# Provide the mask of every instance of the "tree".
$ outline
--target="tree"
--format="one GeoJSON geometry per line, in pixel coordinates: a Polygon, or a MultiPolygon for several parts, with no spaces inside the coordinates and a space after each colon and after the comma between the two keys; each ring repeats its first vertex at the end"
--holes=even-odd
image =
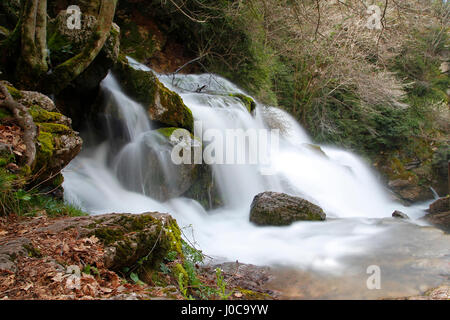
{"type": "Polygon", "coordinates": [[[15,28],[6,39],[0,45],[2,54],[8,61],[2,61],[3,64],[12,64],[16,66],[13,78],[17,84],[28,89],[37,89],[46,93],[58,94],[87,68],[97,56],[103,47],[110,33],[117,4],[117,0],[98,0],[80,1],[86,6],[98,6],[97,23],[88,43],[79,53],[55,67],[50,69],[47,58],[47,0],[22,0],[21,5],[21,10],[19,19],[15,28]]]}

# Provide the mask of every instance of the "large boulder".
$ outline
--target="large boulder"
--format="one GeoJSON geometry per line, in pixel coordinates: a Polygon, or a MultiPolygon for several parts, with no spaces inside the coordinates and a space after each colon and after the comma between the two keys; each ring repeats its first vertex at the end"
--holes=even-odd
{"type": "Polygon", "coordinates": [[[426,187],[420,185],[413,179],[397,179],[388,182],[388,185],[394,192],[397,195],[404,201],[410,203],[427,200],[433,197],[433,195],[430,189],[426,187]]]}
{"type": "Polygon", "coordinates": [[[283,193],[271,192],[264,192],[255,196],[251,205],[250,217],[250,221],[258,225],[269,225],[278,226],[289,225],[297,221],[322,221],[326,219],[326,215],[320,207],[302,198],[288,195],[283,193]]]}
{"type": "Polygon", "coordinates": [[[144,106],[148,112],[150,119],[164,127],[174,127],[183,128],[193,133],[194,118],[191,111],[183,102],[180,96],[176,93],[166,88],[151,71],[137,70],[131,66],[126,58],[122,56],[114,67],[113,71],[120,81],[123,88],[129,96],[144,106]]]}
{"type": "Polygon", "coordinates": [[[143,269],[150,270],[158,269],[161,261],[171,251],[176,252],[178,256],[182,257],[181,242],[181,233],[176,221],[168,214],[164,214],[156,212],[151,212],[140,214],[113,214],[57,219],[47,226],[36,230],[37,233],[56,234],[65,230],[72,229],[76,230],[80,238],[94,236],[100,240],[104,247],[104,254],[103,261],[106,268],[116,271],[123,271],[123,268],[141,265],[143,269]]]}
{"type": "Polygon", "coordinates": [[[180,196],[188,190],[197,178],[198,165],[193,162],[194,147],[201,147],[201,142],[185,129],[178,128],[162,128],[150,131],[144,134],[139,141],[132,145],[128,145],[120,154],[118,160],[116,160],[116,170],[119,180],[129,189],[138,192],[144,192],[145,194],[161,201],[165,201],[171,198],[180,196]],[[172,151],[181,141],[172,134],[178,129],[183,136],[184,142],[190,150],[191,154],[190,163],[175,164],[172,160],[172,151]],[[134,168],[130,169],[129,163],[137,163],[134,168]]]}
{"type": "Polygon", "coordinates": [[[430,205],[429,209],[429,213],[424,217],[427,221],[440,228],[446,231],[450,231],[450,196],[448,196],[437,200],[430,205]]]}

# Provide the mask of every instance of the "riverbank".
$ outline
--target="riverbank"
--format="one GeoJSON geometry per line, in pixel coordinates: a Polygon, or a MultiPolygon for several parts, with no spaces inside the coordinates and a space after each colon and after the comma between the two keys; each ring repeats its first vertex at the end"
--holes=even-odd
{"type": "MultiPolygon", "coordinates": [[[[195,297],[187,293],[175,275],[167,270],[173,269],[174,263],[181,260],[162,259],[157,269],[152,270],[150,277],[144,277],[140,272],[126,272],[126,268],[118,269],[119,260],[113,258],[111,238],[106,242],[104,236],[118,235],[111,230],[118,230],[114,224],[129,216],[123,214],[74,217],[51,218],[42,213],[34,217],[23,217],[11,216],[0,219],[0,299],[38,299],[89,300],[107,299],[120,300],[186,299],[190,298],[205,299],[255,300],[268,299],[427,299],[450,299],[447,268],[447,283],[444,274],[442,278],[420,284],[421,279],[407,285],[403,282],[393,283],[391,279],[383,280],[383,290],[377,292],[364,288],[368,275],[364,273],[359,276],[349,273],[337,276],[321,274],[311,270],[303,271],[280,267],[261,267],[237,262],[229,262],[216,265],[211,262],[205,265],[195,265],[196,275],[203,286],[210,288],[209,296],[195,297]],[[428,284],[435,284],[435,289],[431,288],[428,284]],[[222,271],[217,275],[217,267],[222,271]]],[[[432,258],[417,257],[415,262],[427,268],[442,271],[445,266],[445,261],[438,262],[432,258]]],[[[127,239],[141,239],[138,228],[123,236],[127,239]]],[[[163,241],[159,240],[149,249],[154,251],[163,250],[163,241]]],[[[128,260],[129,268],[136,262],[141,260],[146,254],[134,255],[133,261],[128,260]]],[[[423,232],[436,234],[442,232],[430,227],[425,227],[423,232]]],[[[139,221],[148,214],[133,216],[132,225],[139,221]]],[[[153,228],[144,227],[148,235],[153,228]]],[[[168,215],[150,214],[169,218],[168,215]]],[[[140,247],[142,242],[134,245],[140,247]]],[[[416,275],[412,271],[411,278],[416,275]]],[[[401,263],[396,261],[397,267],[401,263]]]]}

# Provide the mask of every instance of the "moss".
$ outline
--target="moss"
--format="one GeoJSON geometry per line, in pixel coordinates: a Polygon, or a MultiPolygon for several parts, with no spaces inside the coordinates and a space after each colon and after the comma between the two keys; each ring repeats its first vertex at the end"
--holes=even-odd
{"type": "Polygon", "coordinates": [[[105,244],[108,245],[113,243],[124,238],[124,231],[118,229],[114,229],[110,227],[103,227],[105,228],[100,228],[95,230],[94,235],[105,244]]]}
{"type": "Polygon", "coordinates": [[[38,138],[39,146],[39,150],[38,157],[42,157],[42,160],[46,160],[53,155],[54,148],[53,141],[53,137],[51,133],[45,132],[40,132],[38,138]]]}
{"type": "Polygon", "coordinates": [[[156,77],[153,73],[141,70],[136,70],[129,65],[127,59],[123,55],[119,57],[119,61],[116,65],[114,70],[120,80],[123,87],[127,94],[143,105],[147,109],[151,119],[167,126],[184,128],[192,133],[194,121],[191,110],[185,105],[179,95],[165,87],[156,77]]]}
{"type": "Polygon", "coordinates": [[[159,221],[155,218],[149,215],[139,215],[133,216],[121,215],[116,221],[117,224],[121,226],[128,232],[132,232],[141,231],[150,226],[151,225],[159,223],[159,221]]]}
{"type": "Polygon", "coordinates": [[[45,167],[45,165],[49,160],[53,154],[54,150],[53,139],[53,137],[51,133],[41,131],[39,134],[38,138],[39,146],[37,156],[37,167],[40,168],[45,167]]]}
{"type": "Polygon", "coordinates": [[[69,132],[72,130],[67,126],[62,124],[52,123],[37,123],[41,131],[49,133],[56,133],[60,134],[69,132]]]}
{"type": "Polygon", "coordinates": [[[27,250],[27,252],[29,257],[40,258],[42,257],[42,254],[40,250],[31,245],[26,245],[26,244],[22,246],[27,250]]]}
{"type": "Polygon", "coordinates": [[[272,298],[269,294],[265,293],[258,292],[246,289],[244,289],[240,287],[239,287],[235,289],[237,290],[243,294],[243,299],[248,300],[271,300],[272,298]]]}
{"type": "Polygon", "coordinates": [[[254,100],[250,97],[246,95],[238,93],[233,93],[229,95],[231,96],[240,99],[241,101],[245,106],[249,112],[251,112],[256,108],[256,104],[254,100]]]}
{"type": "Polygon", "coordinates": [[[178,281],[180,278],[180,274],[182,274],[182,277],[183,285],[186,289],[189,285],[189,278],[188,274],[184,268],[180,263],[178,263],[174,265],[172,269],[172,273],[176,280],[178,281]]]}
{"type": "Polygon", "coordinates": [[[6,86],[8,90],[12,97],[13,98],[16,100],[21,99],[23,96],[21,92],[17,89],[11,86],[6,86]]]}
{"type": "Polygon", "coordinates": [[[56,112],[52,112],[48,111],[37,105],[32,105],[29,110],[29,111],[35,122],[48,122],[57,121],[61,119],[62,118],[62,114],[56,112]]]}
{"type": "MultiPolygon", "coordinates": [[[[158,87],[158,91],[160,103],[167,111],[163,113],[158,121],[169,125],[181,127],[186,129],[191,132],[193,132],[194,119],[192,112],[184,103],[179,95],[165,87],[165,86],[156,79],[158,87]]],[[[153,102],[155,103],[154,108],[158,108],[157,102],[153,102]]]]}
{"type": "Polygon", "coordinates": [[[184,256],[182,250],[181,230],[179,228],[178,224],[177,224],[175,219],[173,219],[171,223],[170,223],[166,226],[167,230],[167,235],[170,241],[170,245],[171,251],[176,251],[179,255],[180,258],[184,258],[184,256]]]}

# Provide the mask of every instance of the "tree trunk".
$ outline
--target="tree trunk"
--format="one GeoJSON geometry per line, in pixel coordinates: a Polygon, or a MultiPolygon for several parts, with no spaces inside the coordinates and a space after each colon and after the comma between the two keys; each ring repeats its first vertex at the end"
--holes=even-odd
{"type": "Polygon", "coordinates": [[[97,56],[103,47],[106,41],[109,36],[113,21],[117,0],[101,0],[100,8],[97,23],[96,29],[93,33],[90,43],[79,54],[56,67],[51,74],[48,75],[45,82],[44,92],[56,94],[63,90],[66,86],[83,72],[92,62],[97,56]]]}
{"type": "Polygon", "coordinates": [[[46,32],[47,0],[28,0],[26,3],[22,14],[23,18],[21,29],[21,54],[18,65],[16,75],[17,80],[23,85],[27,87],[33,87],[40,77],[47,72],[48,68],[46,60],[46,32]]]}

